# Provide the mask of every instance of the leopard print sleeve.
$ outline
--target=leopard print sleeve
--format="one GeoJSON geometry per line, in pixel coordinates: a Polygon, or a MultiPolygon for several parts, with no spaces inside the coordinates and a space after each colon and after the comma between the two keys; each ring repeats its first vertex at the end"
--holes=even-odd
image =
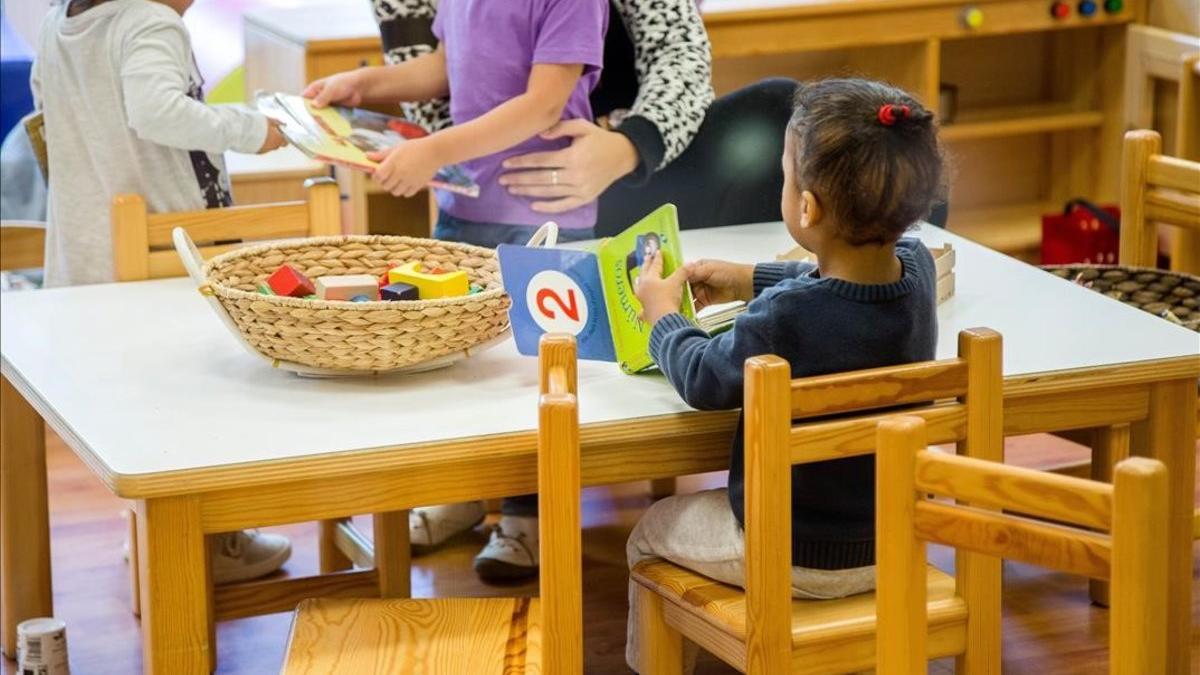
{"type": "Polygon", "coordinates": [[[709,40],[695,0],[614,0],[614,7],[620,14],[634,45],[636,70],[639,82],[637,96],[624,125],[639,117],[651,123],[661,135],[663,154],[657,163],[646,168],[653,171],[667,165],[686,149],[696,134],[714,97],[711,82],[711,54],[709,40]]]}
{"type": "MultiPolygon", "coordinates": [[[[380,28],[386,64],[397,64],[433,51],[437,43],[431,29],[436,10],[436,0],[372,0],[374,13],[380,28]]],[[[433,132],[450,125],[449,100],[444,98],[414,103],[402,103],[401,107],[406,117],[433,132]]]]}

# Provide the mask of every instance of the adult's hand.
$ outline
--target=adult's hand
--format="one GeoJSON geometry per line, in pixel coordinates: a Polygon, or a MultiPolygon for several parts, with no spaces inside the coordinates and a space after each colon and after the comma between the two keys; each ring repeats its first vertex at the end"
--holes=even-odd
{"type": "Polygon", "coordinates": [[[571,145],[561,150],[531,153],[512,157],[505,161],[504,168],[510,170],[500,176],[499,183],[506,186],[511,194],[536,198],[530,205],[533,210],[545,213],[558,213],[579,207],[596,199],[615,181],[631,172],[637,167],[638,155],[632,143],[622,134],[604,129],[594,123],[581,119],[560,121],[540,136],[547,139],[570,137],[571,145]]]}
{"type": "Polygon", "coordinates": [[[319,79],[309,84],[301,95],[305,98],[311,99],[314,106],[321,108],[330,105],[341,105],[349,107],[357,107],[362,103],[363,95],[358,71],[348,71],[319,79]]]}
{"type": "Polygon", "coordinates": [[[733,263],[724,261],[706,259],[687,263],[684,268],[698,309],[713,305],[726,303],[740,300],[748,302],[753,298],[753,285],[754,265],[733,263]]]}

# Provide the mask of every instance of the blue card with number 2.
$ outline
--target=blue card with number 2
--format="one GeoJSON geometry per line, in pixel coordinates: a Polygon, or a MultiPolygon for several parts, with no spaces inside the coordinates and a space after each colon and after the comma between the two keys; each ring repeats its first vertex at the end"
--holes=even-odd
{"type": "Polygon", "coordinates": [[[548,332],[563,332],[576,335],[578,356],[583,359],[615,361],[616,357],[595,253],[583,251],[504,244],[497,248],[505,287],[511,295],[512,305],[509,313],[518,350],[523,355],[536,356],[541,335],[548,332]]]}

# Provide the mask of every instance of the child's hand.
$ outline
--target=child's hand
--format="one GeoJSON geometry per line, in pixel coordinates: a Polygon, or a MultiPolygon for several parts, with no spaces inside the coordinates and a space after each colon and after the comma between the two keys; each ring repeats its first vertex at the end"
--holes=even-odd
{"type": "Polygon", "coordinates": [[[643,308],[641,319],[652,325],[664,316],[679,311],[682,303],[682,290],[687,278],[686,268],[680,267],[667,277],[662,279],[662,252],[655,252],[645,261],[635,287],[635,294],[643,308]]]}
{"type": "Polygon", "coordinates": [[[258,154],[262,154],[285,146],[289,143],[280,130],[280,123],[272,119],[268,119],[268,128],[266,137],[263,144],[258,150],[258,154]]]}
{"type": "Polygon", "coordinates": [[[321,108],[332,104],[356,107],[362,103],[362,94],[358,76],[356,70],[337,74],[317,80],[309,84],[302,94],[304,98],[311,99],[315,107],[321,108]]]}
{"type": "Polygon", "coordinates": [[[697,304],[697,310],[708,306],[742,300],[748,302],[753,298],[753,285],[754,265],[740,264],[716,260],[701,260],[688,263],[685,267],[692,292],[697,304]]]}
{"type": "Polygon", "coordinates": [[[369,158],[380,163],[373,176],[377,183],[387,191],[396,196],[411,197],[425,187],[443,164],[431,136],[420,139],[405,141],[385,151],[368,153],[369,158]]]}

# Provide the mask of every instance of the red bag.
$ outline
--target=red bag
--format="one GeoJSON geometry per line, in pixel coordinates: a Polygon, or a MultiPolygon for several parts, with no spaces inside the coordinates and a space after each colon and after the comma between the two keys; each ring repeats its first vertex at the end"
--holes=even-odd
{"type": "Polygon", "coordinates": [[[1046,265],[1083,263],[1102,264],[1116,264],[1118,260],[1120,210],[1115,206],[1101,207],[1082,199],[1075,199],[1067,202],[1062,213],[1046,214],[1042,216],[1042,234],[1041,263],[1046,265]]]}

